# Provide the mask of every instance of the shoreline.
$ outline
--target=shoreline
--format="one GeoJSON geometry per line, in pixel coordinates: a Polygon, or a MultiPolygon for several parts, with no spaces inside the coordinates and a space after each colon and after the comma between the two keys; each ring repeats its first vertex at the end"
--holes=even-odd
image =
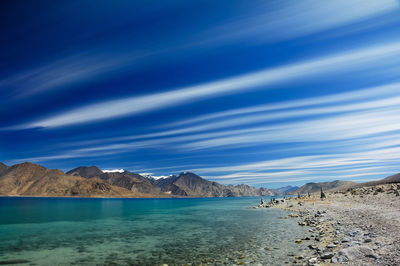
{"type": "MultiPolygon", "coordinates": [[[[0,195],[0,198],[39,198],[56,199],[60,198],[77,199],[92,199],[90,198],[97,199],[214,199],[212,198],[219,199],[242,198],[253,198],[257,199],[261,197],[258,195],[256,196],[249,196],[227,197],[201,197],[189,196],[169,195],[157,197],[138,197],[140,196],[134,197],[125,197],[121,196],[121,197],[112,196],[108,197],[100,196],[56,196],[34,195],[0,195]]],[[[279,199],[285,197],[282,195],[278,196],[261,196],[262,197],[269,197],[279,199]]]]}
{"type": "Polygon", "coordinates": [[[299,226],[309,227],[308,235],[302,239],[293,240],[303,247],[304,255],[296,257],[296,263],[304,265],[336,265],[340,264],[351,265],[400,265],[400,184],[387,184],[368,187],[363,187],[341,192],[325,192],[326,199],[320,200],[320,193],[316,193],[300,198],[294,197],[288,198],[281,202],[268,207],[281,208],[289,212],[288,217],[281,217],[287,219],[298,219],[299,226]]]}

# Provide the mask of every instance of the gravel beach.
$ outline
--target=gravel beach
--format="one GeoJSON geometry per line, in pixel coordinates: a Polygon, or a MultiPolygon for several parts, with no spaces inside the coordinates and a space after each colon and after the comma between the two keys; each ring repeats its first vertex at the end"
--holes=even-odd
{"type": "Polygon", "coordinates": [[[341,192],[327,192],[324,200],[320,200],[320,193],[304,196],[300,198],[290,198],[268,207],[283,208],[289,212],[288,219],[298,219],[299,226],[309,226],[309,235],[303,239],[293,239],[300,245],[304,246],[304,254],[298,258],[297,264],[304,265],[335,265],[339,264],[352,265],[400,265],[400,184],[386,184],[376,186],[357,188],[341,192]]]}

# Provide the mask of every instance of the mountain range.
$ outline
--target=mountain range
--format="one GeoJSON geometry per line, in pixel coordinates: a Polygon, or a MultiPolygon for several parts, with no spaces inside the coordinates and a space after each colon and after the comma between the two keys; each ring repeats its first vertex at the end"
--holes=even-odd
{"type": "MultiPolygon", "coordinates": [[[[23,163],[8,167],[3,164],[0,165],[0,195],[15,196],[60,196],[105,197],[109,196],[126,197],[133,196],[129,190],[116,186],[114,186],[107,182],[96,178],[90,179],[68,175],[59,170],[51,170],[35,164],[29,163],[23,163]]],[[[140,196],[144,195],[136,195],[140,196]]]]}
{"type": "Polygon", "coordinates": [[[289,194],[300,194],[315,193],[320,191],[322,186],[323,191],[330,191],[345,190],[349,188],[353,187],[358,184],[357,183],[349,181],[345,181],[335,180],[336,181],[326,182],[320,182],[316,183],[312,182],[311,183],[307,183],[299,188],[290,192],[289,194]]]}
{"type": "Polygon", "coordinates": [[[67,196],[88,197],[201,197],[227,197],[250,196],[268,196],[275,195],[275,192],[266,188],[257,188],[242,184],[234,186],[232,185],[225,186],[216,182],[209,181],[193,173],[185,172],[178,175],[172,175],[166,178],[156,179],[127,171],[109,172],[104,172],[95,166],[83,166],[75,168],[65,173],[59,170],[54,170],[48,169],[42,166],[27,162],[9,167],[0,162],[0,195],[5,196],[46,196],[63,197],[67,196]]]}
{"type": "Polygon", "coordinates": [[[48,169],[39,165],[27,162],[10,166],[0,163],[0,196],[33,196],[56,197],[233,197],[256,196],[269,196],[291,194],[302,194],[319,192],[321,187],[326,191],[345,190],[349,188],[400,182],[400,174],[394,175],[381,180],[362,183],[356,183],[349,181],[339,181],[312,183],[308,183],[300,187],[288,186],[276,189],[258,188],[243,184],[237,185],[223,185],[219,183],[207,180],[191,172],[184,172],[180,174],[157,179],[124,170],[114,171],[103,171],[95,166],[80,166],[65,173],[56,169],[48,169]]]}
{"type": "Polygon", "coordinates": [[[276,194],[281,195],[289,194],[294,191],[298,190],[300,188],[297,186],[291,186],[290,185],[276,189],[273,189],[273,190],[276,194]]]}

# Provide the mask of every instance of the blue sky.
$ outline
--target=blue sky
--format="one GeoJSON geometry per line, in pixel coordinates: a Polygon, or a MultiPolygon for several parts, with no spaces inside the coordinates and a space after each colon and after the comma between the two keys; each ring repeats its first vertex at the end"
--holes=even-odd
{"type": "Polygon", "coordinates": [[[2,3],[0,10],[2,21],[0,39],[0,160],[8,165],[28,161],[65,171],[80,165],[96,165],[103,169],[123,169],[160,176],[190,171],[224,184],[246,183],[251,185],[272,187],[338,179],[360,181],[382,178],[400,171],[400,4],[398,0],[354,1],[341,0],[329,1],[307,0],[303,1],[167,1],[163,2],[137,1],[44,1],[26,2],[23,7],[12,1],[2,3]]]}

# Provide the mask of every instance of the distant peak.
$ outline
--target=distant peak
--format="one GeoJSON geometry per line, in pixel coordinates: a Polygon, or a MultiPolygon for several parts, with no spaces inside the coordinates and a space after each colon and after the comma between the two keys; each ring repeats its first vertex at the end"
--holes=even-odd
{"type": "Polygon", "coordinates": [[[67,172],[67,174],[84,177],[88,178],[97,176],[103,174],[103,173],[98,167],[94,166],[81,166],[76,168],[75,168],[67,172]]]}
{"type": "Polygon", "coordinates": [[[146,178],[151,179],[157,180],[160,179],[164,179],[169,177],[173,175],[167,176],[156,176],[151,173],[140,173],[138,174],[146,178]]]}
{"type": "Polygon", "coordinates": [[[185,171],[183,172],[181,172],[180,175],[193,175],[197,176],[197,175],[191,172],[185,171]]]}

